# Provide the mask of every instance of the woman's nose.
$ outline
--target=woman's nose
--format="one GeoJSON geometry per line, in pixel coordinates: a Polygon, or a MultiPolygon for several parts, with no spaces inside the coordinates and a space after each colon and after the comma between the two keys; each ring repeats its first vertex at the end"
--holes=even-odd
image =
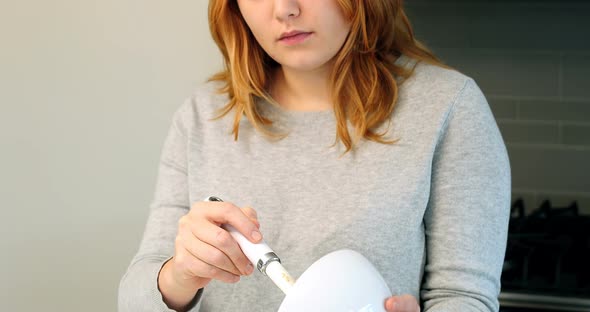
{"type": "Polygon", "coordinates": [[[286,21],[292,18],[300,16],[300,6],[298,0],[275,0],[274,3],[275,4],[274,9],[276,18],[281,21],[286,21]]]}

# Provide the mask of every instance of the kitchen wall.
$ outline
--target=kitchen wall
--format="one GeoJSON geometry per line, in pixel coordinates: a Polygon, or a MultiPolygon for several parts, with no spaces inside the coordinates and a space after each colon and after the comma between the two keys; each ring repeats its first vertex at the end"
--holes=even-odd
{"type": "Polygon", "coordinates": [[[529,212],[547,198],[555,206],[566,206],[576,199],[582,211],[590,214],[590,1],[484,1],[480,0],[448,1],[425,1],[405,1],[408,15],[418,37],[448,64],[474,78],[486,95],[507,145],[512,169],[513,198],[522,197],[529,212]]]}
{"type": "Polygon", "coordinates": [[[174,112],[195,87],[220,68],[222,61],[208,31],[206,0],[153,1],[119,0],[18,0],[0,1],[0,248],[0,311],[116,311],[118,283],[137,250],[144,229],[154,188],[161,148],[174,112]]]}

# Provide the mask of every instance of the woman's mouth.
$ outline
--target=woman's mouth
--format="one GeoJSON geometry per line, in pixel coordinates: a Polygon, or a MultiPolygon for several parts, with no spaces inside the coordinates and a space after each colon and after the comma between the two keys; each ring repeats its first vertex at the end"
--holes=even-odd
{"type": "Polygon", "coordinates": [[[312,34],[312,32],[298,32],[298,33],[283,35],[278,41],[286,45],[294,45],[302,43],[309,38],[312,34]]]}

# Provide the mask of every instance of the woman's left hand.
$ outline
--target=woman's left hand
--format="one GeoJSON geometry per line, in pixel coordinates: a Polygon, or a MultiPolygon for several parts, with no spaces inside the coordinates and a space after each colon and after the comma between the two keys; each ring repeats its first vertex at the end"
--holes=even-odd
{"type": "Polygon", "coordinates": [[[402,295],[398,296],[394,296],[390,297],[385,300],[385,308],[387,312],[420,312],[420,307],[416,298],[410,295],[402,295]]]}

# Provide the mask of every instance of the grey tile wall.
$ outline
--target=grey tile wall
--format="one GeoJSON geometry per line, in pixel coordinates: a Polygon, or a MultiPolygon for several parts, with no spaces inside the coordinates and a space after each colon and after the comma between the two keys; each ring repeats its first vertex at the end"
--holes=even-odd
{"type": "Polygon", "coordinates": [[[522,144],[514,143],[507,146],[509,154],[512,171],[512,180],[513,188],[518,189],[531,189],[536,190],[540,193],[574,192],[581,193],[587,192],[590,182],[588,179],[588,172],[590,172],[590,149],[585,148],[565,147],[559,145],[539,144],[522,144]]]}
{"type": "Polygon", "coordinates": [[[560,101],[556,100],[547,100],[539,99],[525,100],[520,100],[518,106],[519,118],[527,120],[555,120],[581,122],[590,122],[590,100],[579,102],[573,102],[565,100],[560,101]]]}
{"type": "Polygon", "coordinates": [[[418,39],[431,48],[443,61],[476,80],[487,98],[507,146],[511,162],[513,194],[513,199],[524,198],[526,207],[529,211],[547,198],[556,206],[565,206],[576,199],[582,211],[590,214],[590,1],[552,0],[539,1],[505,0],[490,1],[480,0],[414,0],[405,2],[406,11],[418,39]]]}
{"type": "Polygon", "coordinates": [[[487,95],[505,95],[527,97],[559,97],[559,89],[560,56],[556,53],[548,52],[508,51],[509,50],[475,49],[433,48],[437,55],[446,63],[460,71],[474,78],[478,84],[487,95]]]}
{"type": "MultiPolygon", "coordinates": [[[[567,55],[564,56],[563,65],[563,95],[570,97],[579,97],[587,99],[590,98],[590,53],[567,55]]],[[[590,42],[590,34],[588,34],[586,38],[579,38],[579,41],[590,42]]],[[[590,13],[587,18],[590,20],[590,13]]]]}
{"type": "Polygon", "coordinates": [[[517,115],[518,104],[518,100],[514,99],[508,99],[495,97],[491,96],[487,96],[487,99],[490,106],[495,117],[495,118],[500,119],[504,118],[507,119],[515,119],[517,115]]]}
{"type": "MultiPolygon", "coordinates": [[[[569,123],[563,123],[562,126],[562,140],[564,144],[586,146],[590,146],[590,124],[584,123],[579,124],[569,123]]],[[[588,161],[590,162],[590,158],[588,161]]]]}
{"type": "Polygon", "coordinates": [[[497,119],[497,122],[502,132],[503,137],[507,140],[509,139],[511,143],[524,143],[547,144],[556,144],[560,143],[559,123],[556,121],[523,121],[507,119],[497,119]]]}

